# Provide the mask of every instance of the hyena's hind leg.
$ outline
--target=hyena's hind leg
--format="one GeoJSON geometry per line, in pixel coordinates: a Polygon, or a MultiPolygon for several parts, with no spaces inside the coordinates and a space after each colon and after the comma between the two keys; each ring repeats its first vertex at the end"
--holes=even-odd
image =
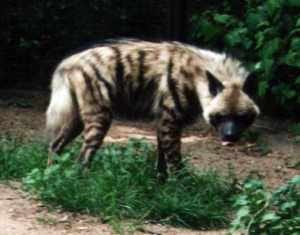
{"type": "Polygon", "coordinates": [[[67,144],[72,141],[75,137],[79,135],[83,128],[80,118],[78,110],[78,105],[76,99],[74,95],[71,91],[69,81],[67,77],[66,71],[58,69],[54,73],[51,85],[51,96],[50,103],[47,110],[46,117],[46,131],[51,140],[49,151],[48,160],[48,164],[51,164],[53,161],[52,157],[54,153],[55,154],[60,153],[67,144]]]}
{"type": "Polygon", "coordinates": [[[86,70],[82,68],[73,69],[75,70],[72,73],[74,79],[73,84],[74,92],[77,99],[79,114],[84,127],[83,130],[83,142],[80,153],[77,160],[83,167],[89,167],[91,159],[96,151],[101,145],[106,134],[110,126],[112,118],[112,112],[110,106],[110,97],[108,96],[109,92],[105,84],[101,83],[97,78],[98,73],[96,72],[87,65],[86,70]]]}
{"type": "Polygon", "coordinates": [[[181,137],[182,129],[180,124],[175,114],[174,110],[173,110],[164,106],[158,122],[157,132],[158,150],[158,161],[157,163],[158,177],[161,181],[165,181],[168,176],[168,171],[172,172],[176,172],[182,168],[181,149],[181,137]]]}
{"type": "Polygon", "coordinates": [[[94,155],[96,151],[101,145],[106,134],[111,124],[112,116],[110,110],[102,107],[102,109],[99,105],[97,111],[92,113],[83,113],[84,126],[83,135],[84,141],[79,155],[77,160],[78,160],[80,164],[84,167],[90,167],[91,159],[94,155]]]}
{"type": "Polygon", "coordinates": [[[64,123],[62,127],[58,132],[56,136],[54,136],[53,140],[50,145],[48,157],[48,165],[51,165],[53,162],[53,155],[61,153],[64,147],[77,137],[82,131],[83,129],[83,125],[79,118],[75,118],[77,119],[73,119],[67,123],[64,123]]]}

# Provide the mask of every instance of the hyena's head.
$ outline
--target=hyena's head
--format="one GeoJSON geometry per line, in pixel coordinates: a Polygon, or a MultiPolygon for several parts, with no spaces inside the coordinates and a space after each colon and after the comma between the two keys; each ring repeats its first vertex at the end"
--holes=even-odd
{"type": "Polygon", "coordinates": [[[203,115],[206,121],[214,127],[222,140],[222,145],[227,145],[237,141],[245,130],[251,125],[259,114],[259,109],[252,99],[248,96],[246,92],[249,81],[244,77],[243,79],[237,78],[224,79],[222,80],[217,78],[209,72],[205,72],[208,80],[209,90],[211,97],[210,101],[203,110],[203,115]]]}

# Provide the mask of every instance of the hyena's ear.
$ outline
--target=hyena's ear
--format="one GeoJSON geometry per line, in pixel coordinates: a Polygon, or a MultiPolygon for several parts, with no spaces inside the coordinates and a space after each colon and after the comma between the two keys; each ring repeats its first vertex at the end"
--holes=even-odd
{"type": "Polygon", "coordinates": [[[215,96],[219,93],[222,92],[222,91],[224,88],[223,84],[213,75],[208,71],[206,71],[206,75],[208,80],[209,90],[212,95],[215,96]]]}

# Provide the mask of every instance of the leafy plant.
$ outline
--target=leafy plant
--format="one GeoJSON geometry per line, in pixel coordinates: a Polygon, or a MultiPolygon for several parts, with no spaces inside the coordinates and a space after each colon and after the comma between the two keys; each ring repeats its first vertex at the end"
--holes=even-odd
{"type": "Polygon", "coordinates": [[[237,209],[236,217],[231,224],[230,235],[237,231],[244,231],[245,234],[254,235],[258,234],[263,235],[277,234],[288,235],[300,235],[300,175],[296,176],[285,185],[279,188],[279,189],[272,193],[265,190],[262,182],[253,180],[246,183],[243,188],[241,195],[239,195],[235,201],[235,206],[237,209]]]}
{"type": "Polygon", "coordinates": [[[300,108],[300,23],[299,19],[300,9],[298,1],[271,0],[263,1],[253,1],[243,0],[237,8],[234,1],[223,1],[200,14],[196,14],[192,17],[195,27],[193,34],[195,39],[204,43],[213,48],[220,48],[236,54],[246,62],[249,70],[259,78],[257,93],[263,100],[266,108],[273,106],[280,106],[282,110],[292,113],[300,108]],[[244,11],[244,14],[239,13],[244,11]]]}

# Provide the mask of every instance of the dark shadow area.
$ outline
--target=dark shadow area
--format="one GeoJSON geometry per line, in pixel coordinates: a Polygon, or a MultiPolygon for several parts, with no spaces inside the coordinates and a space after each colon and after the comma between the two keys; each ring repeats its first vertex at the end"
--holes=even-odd
{"type": "Polygon", "coordinates": [[[1,7],[3,11],[1,18],[3,25],[1,29],[2,45],[0,53],[0,74],[1,88],[8,89],[48,89],[51,73],[60,60],[82,46],[96,43],[101,40],[110,38],[129,37],[152,40],[162,40],[185,39],[187,22],[186,18],[187,4],[182,1],[174,1],[164,0],[160,1],[150,0],[141,1],[137,0],[126,1],[122,0],[96,0],[84,1],[74,0],[70,1],[64,0],[58,2],[49,0],[41,1],[34,1],[8,0],[1,3],[1,7]]]}

